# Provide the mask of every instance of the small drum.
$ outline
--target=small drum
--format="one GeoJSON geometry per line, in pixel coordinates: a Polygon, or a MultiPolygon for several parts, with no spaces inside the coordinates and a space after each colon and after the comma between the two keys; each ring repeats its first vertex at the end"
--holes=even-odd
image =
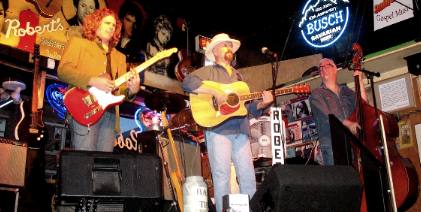
{"type": "Polygon", "coordinates": [[[271,132],[270,129],[270,117],[268,116],[262,116],[257,119],[254,119],[254,118],[250,120],[250,140],[253,159],[264,158],[272,158],[271,132]]]}
{"type": "Polygon", "coordinates": [[[194,121],[191,110],[187,108],[185,108],[179,112],[172,118],[171,118],[169,126],[171,128],[176,128],[185,127],[191,132],[202,131],[202,128],[194,121]]]}

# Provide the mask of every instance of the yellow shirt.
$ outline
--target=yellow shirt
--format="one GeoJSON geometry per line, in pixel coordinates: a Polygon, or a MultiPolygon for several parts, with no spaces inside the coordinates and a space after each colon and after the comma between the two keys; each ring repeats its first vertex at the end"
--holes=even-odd
{"type": "MultiPolygon", "coordinates": [[[[62,81],[69,84],[72,87],[78,87],[84,89],[88,89],[88,83],[91,78],[101,75],[106,72],[107,62],[107,56],[105,50],[100,47],[96,42],[81,38],[76,37],[72,37],[68,43],[65,49],[58,67],[58,78],[62,81]]],[[[113,48],[110,53],[112,77],[115,79],[124,74],[127,70],[125,55],[113,48]]],[[[115,128],[116,132],[119,132],[119,107],[115,106],[116,116],[116,123],[115,128]]],[[[124,83],[115,94],[117,95],[125,93],[127,98],[128,90],[124,83]]]]}

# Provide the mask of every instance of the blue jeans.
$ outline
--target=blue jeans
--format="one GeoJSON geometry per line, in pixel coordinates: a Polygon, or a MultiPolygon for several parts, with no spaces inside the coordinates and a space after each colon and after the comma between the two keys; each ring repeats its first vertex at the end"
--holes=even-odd
{"type": "Polygon", "coordinates": [[[216,208],[218,212],[222,212],[222,197],[225,195],[230,193],[230,170],[231,160],[232,158],[239,183],[240,193],[244,194],[248,194],[250,199],[256,191],[256,182],[251,150],[248,136],[244,134],[223,135],[208,131],[205,132],[206,138],[208,154],[212,175],[215,193],[216,208]]]}
{"type": "Polygon", "coordinates": [[[112,152],[113,150],[115,138],[115,113],[105,112],[99,121],[89,128],[85,126],[81,125],[72,119],[71,124],[72,140],[71,147],[76,150],[99,151],[108,152],[112,152]]]}

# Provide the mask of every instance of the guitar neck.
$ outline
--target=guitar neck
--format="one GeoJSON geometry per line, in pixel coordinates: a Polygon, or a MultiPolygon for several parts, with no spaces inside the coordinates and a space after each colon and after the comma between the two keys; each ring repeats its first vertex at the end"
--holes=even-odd
{"type": "Polygon", "coordinates": [[[37,112],[39,104],[38,101],[39,101],[38,97],[40,96],[38,95],[39,89],[39,79],[40,75],[39,70],[39,46],[37,45],[35,45],[34,50],[34,56],[33,54],[34,60],[34,73],[33,78],[32,97],[31,112],[33,113],[37,112]]]}
{"type": "Polygon", "coordinates": [[[156,54],[155,56],[148,60],[144,62],[135,68],[131,71],[124,74],[118,78],[114,80],[114,83],[116,87],[118,87],[130,79],[133,75],[134,74],[138,74],[143,71],[147,68],[155,63],[160,60],[164,58],[168,57],[175,52],[177,52],[177,48],[170,48],[172,49],[165,50],[156,54]]]}
{"type": "Polygon", "coordinates": [[[154,63],[155,63],[155,61],[149,60],[145,62],[133,69],[133,71],[129,72],[126,73],[121,76],[115,80],[114,81],[116,87],[120,86],[121,85],[130,79],[130,77],[134,74],[138,74],[143,71],[154,63]]]}
{"type": "MultiPolygon", "coordinates": [[[[241,95],[240,98],[241,101],[248,101],[257,99],[261,99],[263,94],[263,92],[254,92],[245,95],[241,95]]],[[[284,88],[280,89],[276,89],[274,93],[275,96],[283,95],[292,93],[294,92],[293,88],[284,88]]]]}

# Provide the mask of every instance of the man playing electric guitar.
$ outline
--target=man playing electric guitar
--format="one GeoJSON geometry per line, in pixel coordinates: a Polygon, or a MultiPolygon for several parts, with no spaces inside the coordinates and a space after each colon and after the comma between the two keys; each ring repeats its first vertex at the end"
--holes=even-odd
{"type": "MultiPolygon", "coordinates": [[[[138,74],[133,74],[126,84],[117,89],[113,80],[114,79],[126,73],[126,60],[125,56],[114,48],[118,42],[120,37],[121,23],[115,13],[111,10],[103,8],[85,17],[83,36],[87,39],[83,39],[75,37],[70,40],[65,50],[58,68],[58,77],[63,81],[68,83],[72,87],[77,87],[87,89],[90,87],[94,87],[105,92],[112,92],[117,95],[124,94],[127,100],[133,98],[140,88],[140,82],[138,74]]],[[[115,133],[119,131],[119,107],[115,106],[108,109],[96,123],[90,126],[85,126],[80,124],[73,119],[70,122],[72,133],[72,148],[80,150],[103,151],[111,152],[113,150],[115,133]]],[[[83,99],[86,102],[93,102],[97,99],[87,97],[83,99]]]]}
{"type": "MultiPolygon", "coordinates": [[[[248,116],[238,116],[230,118],[216,126],[205,129],[205,134],[210,165],[214,184],[216,208],[218,212],[222,211],[222,196],[229,194],[230,168],[231,158],[236,168],[237,174],[239,181],[240,192],[244,194],[248,194],[251,198],[256,190],[256,183],[251,151],[248,135],[250,131],[249,126],[248,116]]],[[[234,54],[240,46],[240,41],[231,38],[226,34],[222,33],[213,37],[205,52],[206,57],[215,63],[214,65],[206,66],[193,72],[186,77],[183,82],[183,88],[187,93],[208,94],[214,96],[216,106],[220,106],[224,104],[228,101],[224,92],[214,90],[205,85],[203,81],[210,81],[227,84],[241,81],[241,74],[231,66],[234,54]]],[[[273,101],[273,95],[268,91],[263,91],[263,101],[248,103],[247,108],[248,112],[255,116],[261,115],[263,109],[269,106],[273,101]]]]}

